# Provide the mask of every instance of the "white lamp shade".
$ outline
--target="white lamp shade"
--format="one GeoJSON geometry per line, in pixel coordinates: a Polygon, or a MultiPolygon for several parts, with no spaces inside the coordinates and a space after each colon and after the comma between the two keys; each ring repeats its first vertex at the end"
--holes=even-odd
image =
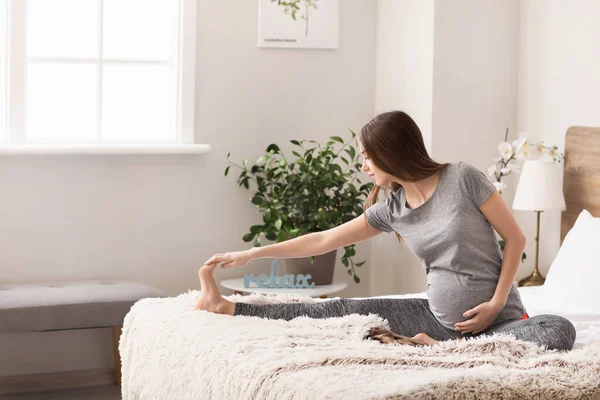
{"type": "Polygon", "coordinates": [[[513,203],[513,209],[518,210],[531,210],[535,211],[558,210],[565,210],[566,207],[560,179],[560,172],[556,163],[537,160],[527,160],[523,167],[513,203]]]}

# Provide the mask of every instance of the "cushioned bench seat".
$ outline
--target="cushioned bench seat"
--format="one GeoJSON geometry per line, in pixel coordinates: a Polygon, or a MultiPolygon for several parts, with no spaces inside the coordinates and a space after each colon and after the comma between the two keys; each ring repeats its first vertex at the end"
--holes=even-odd
{"type": "Polygon", "coordinates": [[[143,298],[154,297],[166,297],[165,293],[151,286],[137,282],[119,279],[109,279],[105,280],[91,280],[14,284],[0,284],[0,333],[62,330],[122,326],[124,317],[135,302],[143,298]]]}
{"type": "Polygon", "coordinates": [[[167,297],[165,293],[149,285],[123,279],[108,279],[104,280],[82,280],[27,283],[17,284],[0,284],[0,333],[53,331],[62,330],[113,327],[113,347],[115,362],[115,383],[120,384],[121,377],[120,360],[118,345],[124,318],[135,303],[144,298],[167,297]]]}

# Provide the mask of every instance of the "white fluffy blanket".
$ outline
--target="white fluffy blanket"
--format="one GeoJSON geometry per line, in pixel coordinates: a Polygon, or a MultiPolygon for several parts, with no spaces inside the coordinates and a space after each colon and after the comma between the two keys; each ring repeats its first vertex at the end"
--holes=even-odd
{"type": "MultiPolygon", "coordinates": [[[[389,328],[388,322],[375,314],[367,315],[353,314],[338,318],[314,319],[302,316],[289,321],[265,319],[256,317],[221,315],[193,309],[200,291],[194,290],[176,297],[139,300],[126,316],[119,346],[122,363],[122,395],[124,400],[149,399],[409,399],[479,399],[485,398],[522,399],[567,399],[600,398],[600,341],[569,352],[550,351],[506,335],[497,335],[460,341],[450,340],[435,346],[415,347],[397,344],[386,344],[366,338],[371,327],[382,325],[389,328]]],[[[330,301],[301,296],[267,295],[253,294],[248,296],[223,296],[229,300],[256,303],[330,301]]]]}

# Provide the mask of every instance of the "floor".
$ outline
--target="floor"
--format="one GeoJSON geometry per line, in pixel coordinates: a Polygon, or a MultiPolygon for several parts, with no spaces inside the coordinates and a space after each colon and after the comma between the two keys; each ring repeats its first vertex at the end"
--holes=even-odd
{"type": "Polygon", "coordinates": [[[121,398],[120,386],[113,385],[115,386],[102,386],[53,391],[26,393],[7,395],[0,395],[0,400],[120,400],[121,398]]]}

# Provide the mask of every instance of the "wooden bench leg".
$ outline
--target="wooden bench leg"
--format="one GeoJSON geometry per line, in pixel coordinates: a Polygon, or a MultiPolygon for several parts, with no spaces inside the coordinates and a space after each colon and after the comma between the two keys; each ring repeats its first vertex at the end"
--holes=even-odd
{"type": "Polygon", "coordinates": [[[119,341],[122,331],[122,327],[112,327],[113,337],[113,348],[115,368],[116,385],[121,386],[121,363],[119,351],[119,341]]]}

